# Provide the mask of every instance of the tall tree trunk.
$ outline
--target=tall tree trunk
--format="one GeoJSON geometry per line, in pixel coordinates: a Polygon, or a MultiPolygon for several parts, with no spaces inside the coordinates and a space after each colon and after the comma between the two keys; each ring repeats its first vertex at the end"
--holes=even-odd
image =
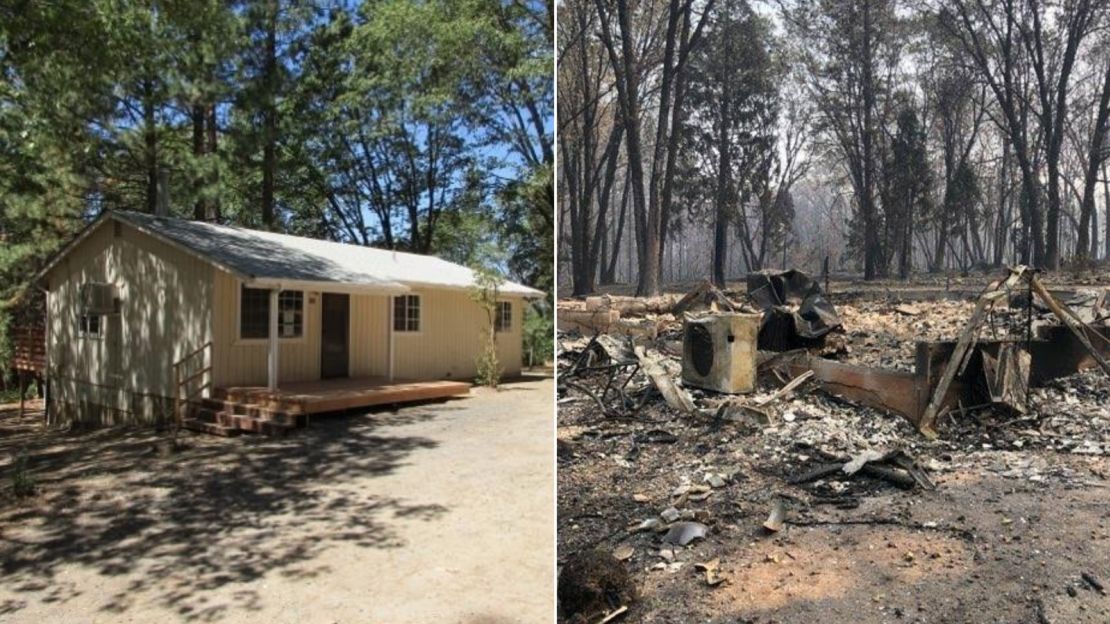
{"type": "Polygon", "coordinates": [[[604,164],[604,171],[600,172],[594,169],[587,170],[587,175],[591,176],[596,192],[597,211],[596,226],[587,263],[587,279],[593,291],[596,284],[599,270],[604,264],[606,256],[599,246],[607,241],[608,233],[609,210],[624,128],[618,124],[611,132],[601,162],[596,164],[599,169],[604,164]],[[602,180],[596,180],[600,173],[602,180]]]}
{"type": "Polygon", "coordinates": [[[195,197],[193,216],[194,220],[204,220],[206,216],[206,203],[203,196],[205,183],[205,177],[202,171],[204,166],[204,156],[206,148],[205,123],[205,107],[199,101],[192,104],[191,109],[192,139],[193,156],[195,163],[195,177],[193,182],[195,197]]]}
{"type": "Polygon", "coordinates": [[[720,288],[725,288],[725,268],[727,264],[727,248],[729,185],[732,176],[731,169],[731,147],[729,143],[729,132],[731,125],[728,104],[731,97],[731,85],[726,80],[722,85],[719,108],[721,115],[717,125],[717,147],[718,167],[715,197],[715,213],[712,269],[713,283],[720,288]]]}
{"type": "Polygon", "coordinates": [[[1091,218],[1091,226],[1090,257],[1091,260],[1097,261],[1099,257],[1099,229],[1098,212],[1096,207],[1092,205],[1091,218]]]}
{"type": "Polygon", "coordinates": [[[637,296],[652,296],[660,294],[663,254],[662,213],[660,196],[670,127],[676,44],[678,40],[677,29],[680,17],[679,0],[669,0],[668,5],[668,19],[664,42],[657,121],[650,174],[646,230],[637,291],[637,296]]]}
{"type": "Polygon", "coordinates": [[[566,155],[562,165],[563,181],[563,196],[567,198],[569,231],[570,255],[573,296],[582,296],[590,292],[584,273],[585,258],[588,252],[586,208],[582,205],[581,180],[581,161],[584,155],[582,149],[571,149],[565,132],[559,136],[561,152],[566,155]]]}
{"type": "Polygon", "coordinates": [[[875,179],[874,128],[874,117],[876,98],[874,78],[874,51],[872,47],[873,27],[870,2],[865,2],[863,8],[863,39],[862,48],[865,54],[861,89],[863,101],[862,149],[863,185],[860,200],[864,221],[865,255],[864,278],[868,281],[880,276],[879,262],[882,251],[879,236],[874,191],[875,179]]]}
{"type": "MultiPolygon", "coordinates": [[[[690,33],[691,25],[691,2],[686,2],[682,15],[678,54],[675,71],[674,88],[674,102],[667,147],[667,155],[663,178],[663,186],[660,199],[661,203],[660,237],[661,243],[665,247],[669,230],[669,224],[671,216],[675,170],[684,128],[687,64],[685,60],[689,55],[698,38],[701,27],[705,22],[704,16],[693,38],[690,33]]],[[[705,5],[703,16],[708,15],[714,2],[710,1],[705,5]]]]}
{"type": "Polygon", "coordinates": [[[937,236],[933,259],[933,264],[930,271],[936,273],[943,271],[945,266],[946,258],[945,250],[947,249],[949,232],[950,228],[949,223],[949,217],[952,213],[950,196],[951,194],[951,177],[946,172],[946,187],[944,196],[942,202],[942,206],[940,218],[937,228],[937,236]]]}
{"type": "Polygon", "coordinates": [[[1106,225],[1106,232],[1104,238],[1104,258],[1110,261],[1110,168],[1105,161],[1102,167],[1104,210],[1104,222],[1106,225]]]}
{"type": "Polygon", "coordinates": [[[612,245],[612,254],[607,264],[603,269],[601,280],[601,284],[613,284],[616,280],[616,269],[621,247],[628,203],[628,177],[625,175],[624,190],[621,196],[621,204],[612,245]]]}
{"type": "Polygon", "coordinates": [[[649,213],[644,192],[645,181],[642,155],[640,98],[639,89],[639,63],[636,58],[632,39],[631,18],[627,0],[617,0],[618,18],[620,23],[622,55],[626,62],[620,73],[624,73],[623,116],[622,123],[626,130],[626,151],[632,188],[633,212],[637,225],[637,251],[639,270],[637,294],[657,293],[660,287],[658,270],[644,270],[648,267],[658,267],[660,249],[657,235],[658,228],[649,223],[649,213]]]}
{"type": "MultiPolygon", "coordinates": [[[[217,157],[218,143],[218,131],[216,109],[215,103],[210,103],[207,108],[207,120],[206,124],[207,136],[207,156],[209,160],[210,189],[219,189],[219,162],[217,157]]],[[[206,219],[219,223],[222,219],[220,199],[218,195],[213,195],[208,199],[207,205],[209,209],[206,219]]]]}
{"type": "Polygon", "coordinates": [[[994,241],[994,249],[992,266],[998,268],[1003,264],[1008,230],[1010,225],[1010,216],[1012,212],[1012,202],[1013,194],[1010,190],[1010,143],[1003,140],[1003,153],[1000,168],[998,198],[999,196],[998,217],[996,223],[994,241]]]}
{"type": "Polygon", "coordinates": [[[1095,213],[1095,196],[1097,188],[1097,180],[1107,131],[1110,126],[1110,63],[1107,63],[1103,77],[1103,83],[1097,110],[1096,121],[1093,129],[1081,203],[1077,250],[1078,259],[1082,261],[1089,253],[1091,258],[1097,257],[1097,220],[1095,213]],[[1091,233],[1089,240],[1087,232],[1091,233]]]}
{"type": "Polygon", "coordinates": [[[276,45],[278,9],[278,0],[267,0],[267,24],[264,71],[265,97],[263,128],[264,135],[261,208],[262,222],[267,229],[275,229],[275,190],[277,127],[277,68],[276,45]]]}
{"type": "Polygon", "coordinates": [[[1110,260],[1110,164],[1110,160],[1102,162],[1102,222],[1106,224],[1106,235],[1102,236],[1103,243],[1107,246],[1102,252],[1102,258],[1110,260]]]}
{"type": "Polygon", "coordinates": [[[159,182],[158,177],[158,155],[156,117],[153,80],[147,77],[142,84],[143,133],[145,147],[144,151],[146,182],[146,194],[145,199],[147,212],[152,214],[157,211],[158,205],[159,182]]]}

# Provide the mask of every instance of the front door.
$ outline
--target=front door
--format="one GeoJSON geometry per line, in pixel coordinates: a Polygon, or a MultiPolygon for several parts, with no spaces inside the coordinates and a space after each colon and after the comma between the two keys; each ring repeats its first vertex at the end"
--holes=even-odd
{"type": "Polygon", "coordinates": [[[349,359],[349,294],[322,293],[321,327],[321,379],[347,377],[349,373],[348,365],[349,359]]]}

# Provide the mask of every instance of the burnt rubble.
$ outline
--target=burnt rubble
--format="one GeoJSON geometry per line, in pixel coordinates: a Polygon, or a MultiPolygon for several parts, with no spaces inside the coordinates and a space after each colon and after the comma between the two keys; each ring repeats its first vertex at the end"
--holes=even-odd
{"type": "MultiPolygon", "coordinates": [[[[1030,305],[1027,285],[1015,283],[1009,293],[983,308],[979,325],[967,329],[985,287],[965,296],[912,300],[883,293],[821,293],[839,322],[806,347],[770,352],[761,334],[753,389],[743,394],[722,393],[683,383],[684,321],[724,312],[755,313],[766,309],[743,292],[699,286],[695,304],[675,315],[670,309],[681,297],[659,301],[612,297],[593,301],[594,310],[620,310],[621,328],[560,330],[557,348],[559,372],[560,558],[585,546],[633,553],[626,563],[648,575],[686,571],[709,589],[728,584],[728,573],[704,562],[730,544],[776,538],[792,529],[829,521],[830,513],[851,513],[870,508],[867,499],[897,491],[911,498],[937,486],[943,493],[945,476],[971,471],[1021,483],[1083,487],[1092,480],[1083,463],[1110,455],[1110,380],[1093,355],[1047,306],[1030,305]],[[953,374],[950,391],[935,420],[936,439],[923,435],[912,415],[921,415],[964,332],[975,337],[953,374]],[[687,546],[669,543],[665,536],[680,522],[705,526],[704,537],[687,546]],[[856,373],[873,378],[854,394],[836,386],[856,373]],[[650,333],[627,329],[634,326],[652,327],[650,333]],[[897,386],[884,398],[882,389],[897,386]]],[[[1110,328],[1103,290],[1086,288],[1071,292],[1054,289],[1051,295],[1081,318],[1087,340],[1103,355],[1110,346],[1110,328]]],[[[903,523],[916,530],[975,541],[959,523],[918,523],[898,509],[879,516],[873,511],[850,522],[903,523]]]]}

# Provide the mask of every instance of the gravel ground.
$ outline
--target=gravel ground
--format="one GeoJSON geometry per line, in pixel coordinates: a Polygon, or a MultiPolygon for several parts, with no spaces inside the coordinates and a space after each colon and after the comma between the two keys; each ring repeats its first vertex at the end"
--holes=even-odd
{"type": "Polygon", "coordinates": [[[500,392],[477,390],[467,399],[407,407],[394,412],[314,418],[311,427],[286,438],[189,436],[186,451],[164,458],[154,448],[159,436],[150,432],[104,430],[82,434],[44,431],[39,424],[41,411],[18,422],[9,408],[0,412],[0,476],[9,487],[13,456],[24,451],[39,494],[27,499],[4,499],[0,511],[0,622],[463,622],[475,624],[549,621],[554,596],[551,434],[552,379],[533,379],[504,385],[500,392]]]}

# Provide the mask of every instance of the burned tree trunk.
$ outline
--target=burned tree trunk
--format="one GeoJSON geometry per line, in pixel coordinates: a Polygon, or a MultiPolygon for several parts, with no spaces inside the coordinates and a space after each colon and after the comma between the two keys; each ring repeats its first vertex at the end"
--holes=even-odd
{"type": "Polygon", "coordinates": [[[1081,203],[1076,255],[1081,259],[1086,258],[1089,254],[1091,258],[1097,257],[1097,218],[1095,214],[1095,197],[1097,185],[1097,179],[1105,147],[1104,143],[1110,123],[1110,62],[1108,62],[1103,74],[1103,84],[1098,105],[1096,120],[1092,135],[1081,203]]]}

